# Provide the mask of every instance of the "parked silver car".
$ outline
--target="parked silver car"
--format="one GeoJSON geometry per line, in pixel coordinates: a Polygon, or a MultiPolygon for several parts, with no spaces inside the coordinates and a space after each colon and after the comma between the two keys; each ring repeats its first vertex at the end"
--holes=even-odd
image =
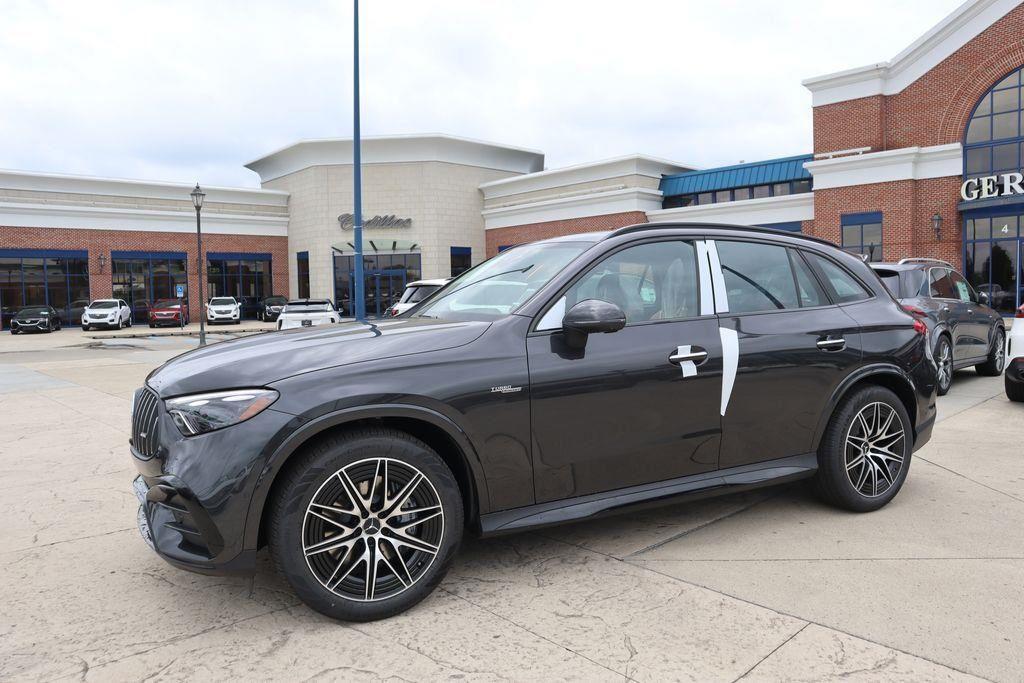
{"type": "Polygon", "coordinates": [[[950,390],[954,370],[974,365],[980,375],[997,376],[1002,373],[1005,362],[1005,327],[1001,315],[991,308],[988,292],[977,292],[951,264],[937,259],[907,258],[895,263],[874,263],[870,264],[896,298],[906,310],[924,321],[929,329],[929,337],[938,368],[938,393],[943,396],[950,390]]]}

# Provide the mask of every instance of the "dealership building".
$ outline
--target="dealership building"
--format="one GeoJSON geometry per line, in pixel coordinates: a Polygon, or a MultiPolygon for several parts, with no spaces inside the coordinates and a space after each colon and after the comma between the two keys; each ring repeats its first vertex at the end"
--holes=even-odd
{"type": "MultiPolygon", "coordinates": [[[[761,225],[818,236],[877,261],[911,256],[940,258],[956,265],[1006,315],[1021,303],[1021,244],[1024,237],[1024,80],[1024,4],[1019,0],[969,0],[890,61],[804,80],[813,105],[813,142],[805,154],[709,169],[639,154],[546,170],[540,151],[443,135],[392,136],[363,139],[364,286],[368,315],[380,314],[412,279],[450,277],[510,246],[538,239],[652,221],[688,221],[761,225]]],[[[259,176],[261,189],[208,188],[203,218],[205,268],[196,269],[195,218],[188,185],[0,171],[0,304],[5,320],[21,305],[50,303],[71,322],[85,299],[114,296],[128,300],[140,320],[152,300],[197,291],[200,269],[211,294],[257,299],[270,295],[329,297],[350,310],[353,277],[351,140],[301,141],[246,164],[259,176]]]]}

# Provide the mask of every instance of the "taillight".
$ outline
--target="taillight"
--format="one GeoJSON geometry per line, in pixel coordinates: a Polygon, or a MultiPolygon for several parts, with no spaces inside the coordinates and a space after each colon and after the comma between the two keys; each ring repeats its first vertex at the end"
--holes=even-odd
{"type": "Polygon", "coordinates": [[[1019,319],[1024,318],[1024,305],[1022,305],[1017,311],[1014,317],[1019,319]]]}
{"type": "Polygon", "coordinates": [[[919,318],[915,317],[913,326],[914,326],[914,331],[923,336],[927,336],[927,327],[923,320],[919,318]]]}
{"type": "Polygon", "coordinates": [[[923,310],[918,307],[904,304],[905,305],[901,305],[902,309],[919,319],[923,319],[927,317],[927,313],[923,310]]]}

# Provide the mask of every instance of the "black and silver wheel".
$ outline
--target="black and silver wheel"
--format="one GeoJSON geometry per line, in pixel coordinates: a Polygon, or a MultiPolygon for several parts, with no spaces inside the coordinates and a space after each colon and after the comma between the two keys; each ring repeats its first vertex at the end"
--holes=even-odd
{"type": "Polygon", "coordinates": [[[819,452],[819,469],[814,480],[815,489],[827,502],[851,510],[865,512],[881,508],[897,494],[908,474],[913,444],[913,430],[905,408],[897,396],[890,390],[879,386],[864,386],[845,398],[838,406],[823,437],[819,452]]]}
{"type": "Polygon", "coordinates": [[[461,540],[463,523],[462,500],[457,484],[446,464],[426,444],[402,432],[374,428],[341,435],[319,442],[291,467],[277,493],[271,513],[270,546],[277,565],[300,598],[311,607],[331,617],[353,621],[370,621],[403,612],[427,596],[442,579],[461,540]]]}
{"type": "Polygon", "coordinates": [[[948,336],[941,335],[937,344],[934,352],[937,369],[937,391],[938,395],[943,396],[949,392],[951,386],[953,375],[953,358],[952,349],[948,336]]]}
{"type": "Polygon", "coordinates": [[[986,376],[998,376],[1002,374],[1005,366],[1005,333],[1002,328],[996,330],[992,347],[985,362],[975,366],[976,371],[979,375],[986,376]]]}

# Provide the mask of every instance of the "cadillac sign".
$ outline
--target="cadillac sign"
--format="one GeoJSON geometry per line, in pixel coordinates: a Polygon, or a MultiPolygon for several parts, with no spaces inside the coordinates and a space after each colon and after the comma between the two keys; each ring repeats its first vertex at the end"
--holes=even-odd
{"type": "MultiPolygon", "coordinates": [[[[377,215],[363,221],[363,227],[368,229],[373,228],[411,228],[412,218],[399,218],[394,215],[377,215]]],[[[351,230],[354,226],[354,218],[353,214],[346,213],[338,216],[338,221],[342,230],[351,230]]]]}
{"type": "Polygon", "coordinates": [[[1016,195],[1024,195],[1024,175],[1017,172],[1012,172],[999,175],[986,176],[970,179],[963,182],[960,191],[963,201],[970,201],[1016,195]]]}

